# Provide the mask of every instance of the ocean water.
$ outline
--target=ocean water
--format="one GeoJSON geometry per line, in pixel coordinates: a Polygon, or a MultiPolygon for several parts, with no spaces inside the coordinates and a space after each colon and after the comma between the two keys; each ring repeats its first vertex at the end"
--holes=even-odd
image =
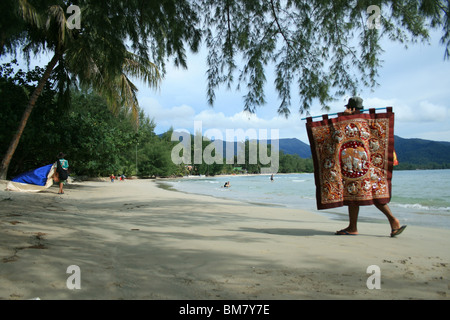
{"type": "MultiPolygon", "coordinates": [[[[232,199],[246,202],[308,210],[332,219],[348,221],[347,207],[343,207],[324,210],[317,210],[316,206],[314,174],[309,173],[301,174],[277,174],[272,182],[269,175],[246,175],[203,177],[187,177],[166,181],[173,189],[184,192],[206,195],[228,199],[232,199]],[[229,188],[222,187],[227,181],[231,182],[229,188]]],[[[395,216],[404,224],[450,229],[450,170],[415,170],[413,171],[394,171],[392,182],[392,197],[389,205],[395,216]]],[[[383,222],[387,221],[384,215],[373,206],[362,206],[360,210],[359,221],[372,222],[383,222]]]]}

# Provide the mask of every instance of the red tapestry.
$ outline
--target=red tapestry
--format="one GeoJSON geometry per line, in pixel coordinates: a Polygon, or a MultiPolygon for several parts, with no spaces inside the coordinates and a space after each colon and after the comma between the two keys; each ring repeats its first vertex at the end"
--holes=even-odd
{"type": "Polygon", "coordinates": [[[375,113],[375,109],[369,109],[369,114],[362,114],[346,115],[339,113],[337,118],[328,119],[328,115],[323,115],[321,121],[312,121],[311,117],[307,118],[306,126],[313,159],[316,189],[317,209],[333,208],[351,204],[364,205],[377,204],[385,204],[389,202],[391,197],[391,183],[393,163],[394,139],[394,114],[391,107],[387,107],[385,113],[375,113]]]}

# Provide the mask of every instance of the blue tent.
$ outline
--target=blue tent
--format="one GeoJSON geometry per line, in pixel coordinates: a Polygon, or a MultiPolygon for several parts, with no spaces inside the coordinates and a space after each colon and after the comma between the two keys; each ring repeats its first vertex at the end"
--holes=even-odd
{"type": "Polygon", "coordinates": [[[48,188],[53,184],[53,173],[54,175],[56,164],[50,164],[45,166],[23,173],[15,177],[9,182],[7,186],[7,190],[15,191],[30,192],[38,192],[48,188]]]}
{"type": "Polygon", "coordinates": [[[36,185],[43,186],[47,183],[47,177],[53,165],[54,164],[51,164],[44,166],[21,174],[13,178],[11,181],[16,182],[28,184],[32,184],[36,185]]]}

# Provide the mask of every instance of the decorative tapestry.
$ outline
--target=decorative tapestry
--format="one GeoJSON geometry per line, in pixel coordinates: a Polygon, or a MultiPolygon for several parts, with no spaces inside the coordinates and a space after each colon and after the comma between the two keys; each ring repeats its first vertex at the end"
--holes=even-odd
{"type": "Polygon", "coordinates": [[[375,109],[369,109],[369,114],[360,114],[346,115],[339,113],[337,118],[328,119],[328,115],[323,115],[321,121],[312,121],[311,117],[307,118],[306,127],[311,148],[314,167],[317,206],[319,210],[353,204],[360,205],[385,204],[389,202],[391,197],[391,183],[394,154],[394,114],[391,107],[387,107],[385,113],[375,113],[375,109]]]}

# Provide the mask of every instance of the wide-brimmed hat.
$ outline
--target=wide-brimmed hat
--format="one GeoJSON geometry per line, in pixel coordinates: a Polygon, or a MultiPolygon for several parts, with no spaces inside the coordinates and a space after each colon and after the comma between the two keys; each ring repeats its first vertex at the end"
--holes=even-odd
{"type": "Polygon", "coordinates": [[[347,105],[345,107],[352,109],[363,109],[363,99],[359,97],[351,97],[348,101],[347,105]]]}

